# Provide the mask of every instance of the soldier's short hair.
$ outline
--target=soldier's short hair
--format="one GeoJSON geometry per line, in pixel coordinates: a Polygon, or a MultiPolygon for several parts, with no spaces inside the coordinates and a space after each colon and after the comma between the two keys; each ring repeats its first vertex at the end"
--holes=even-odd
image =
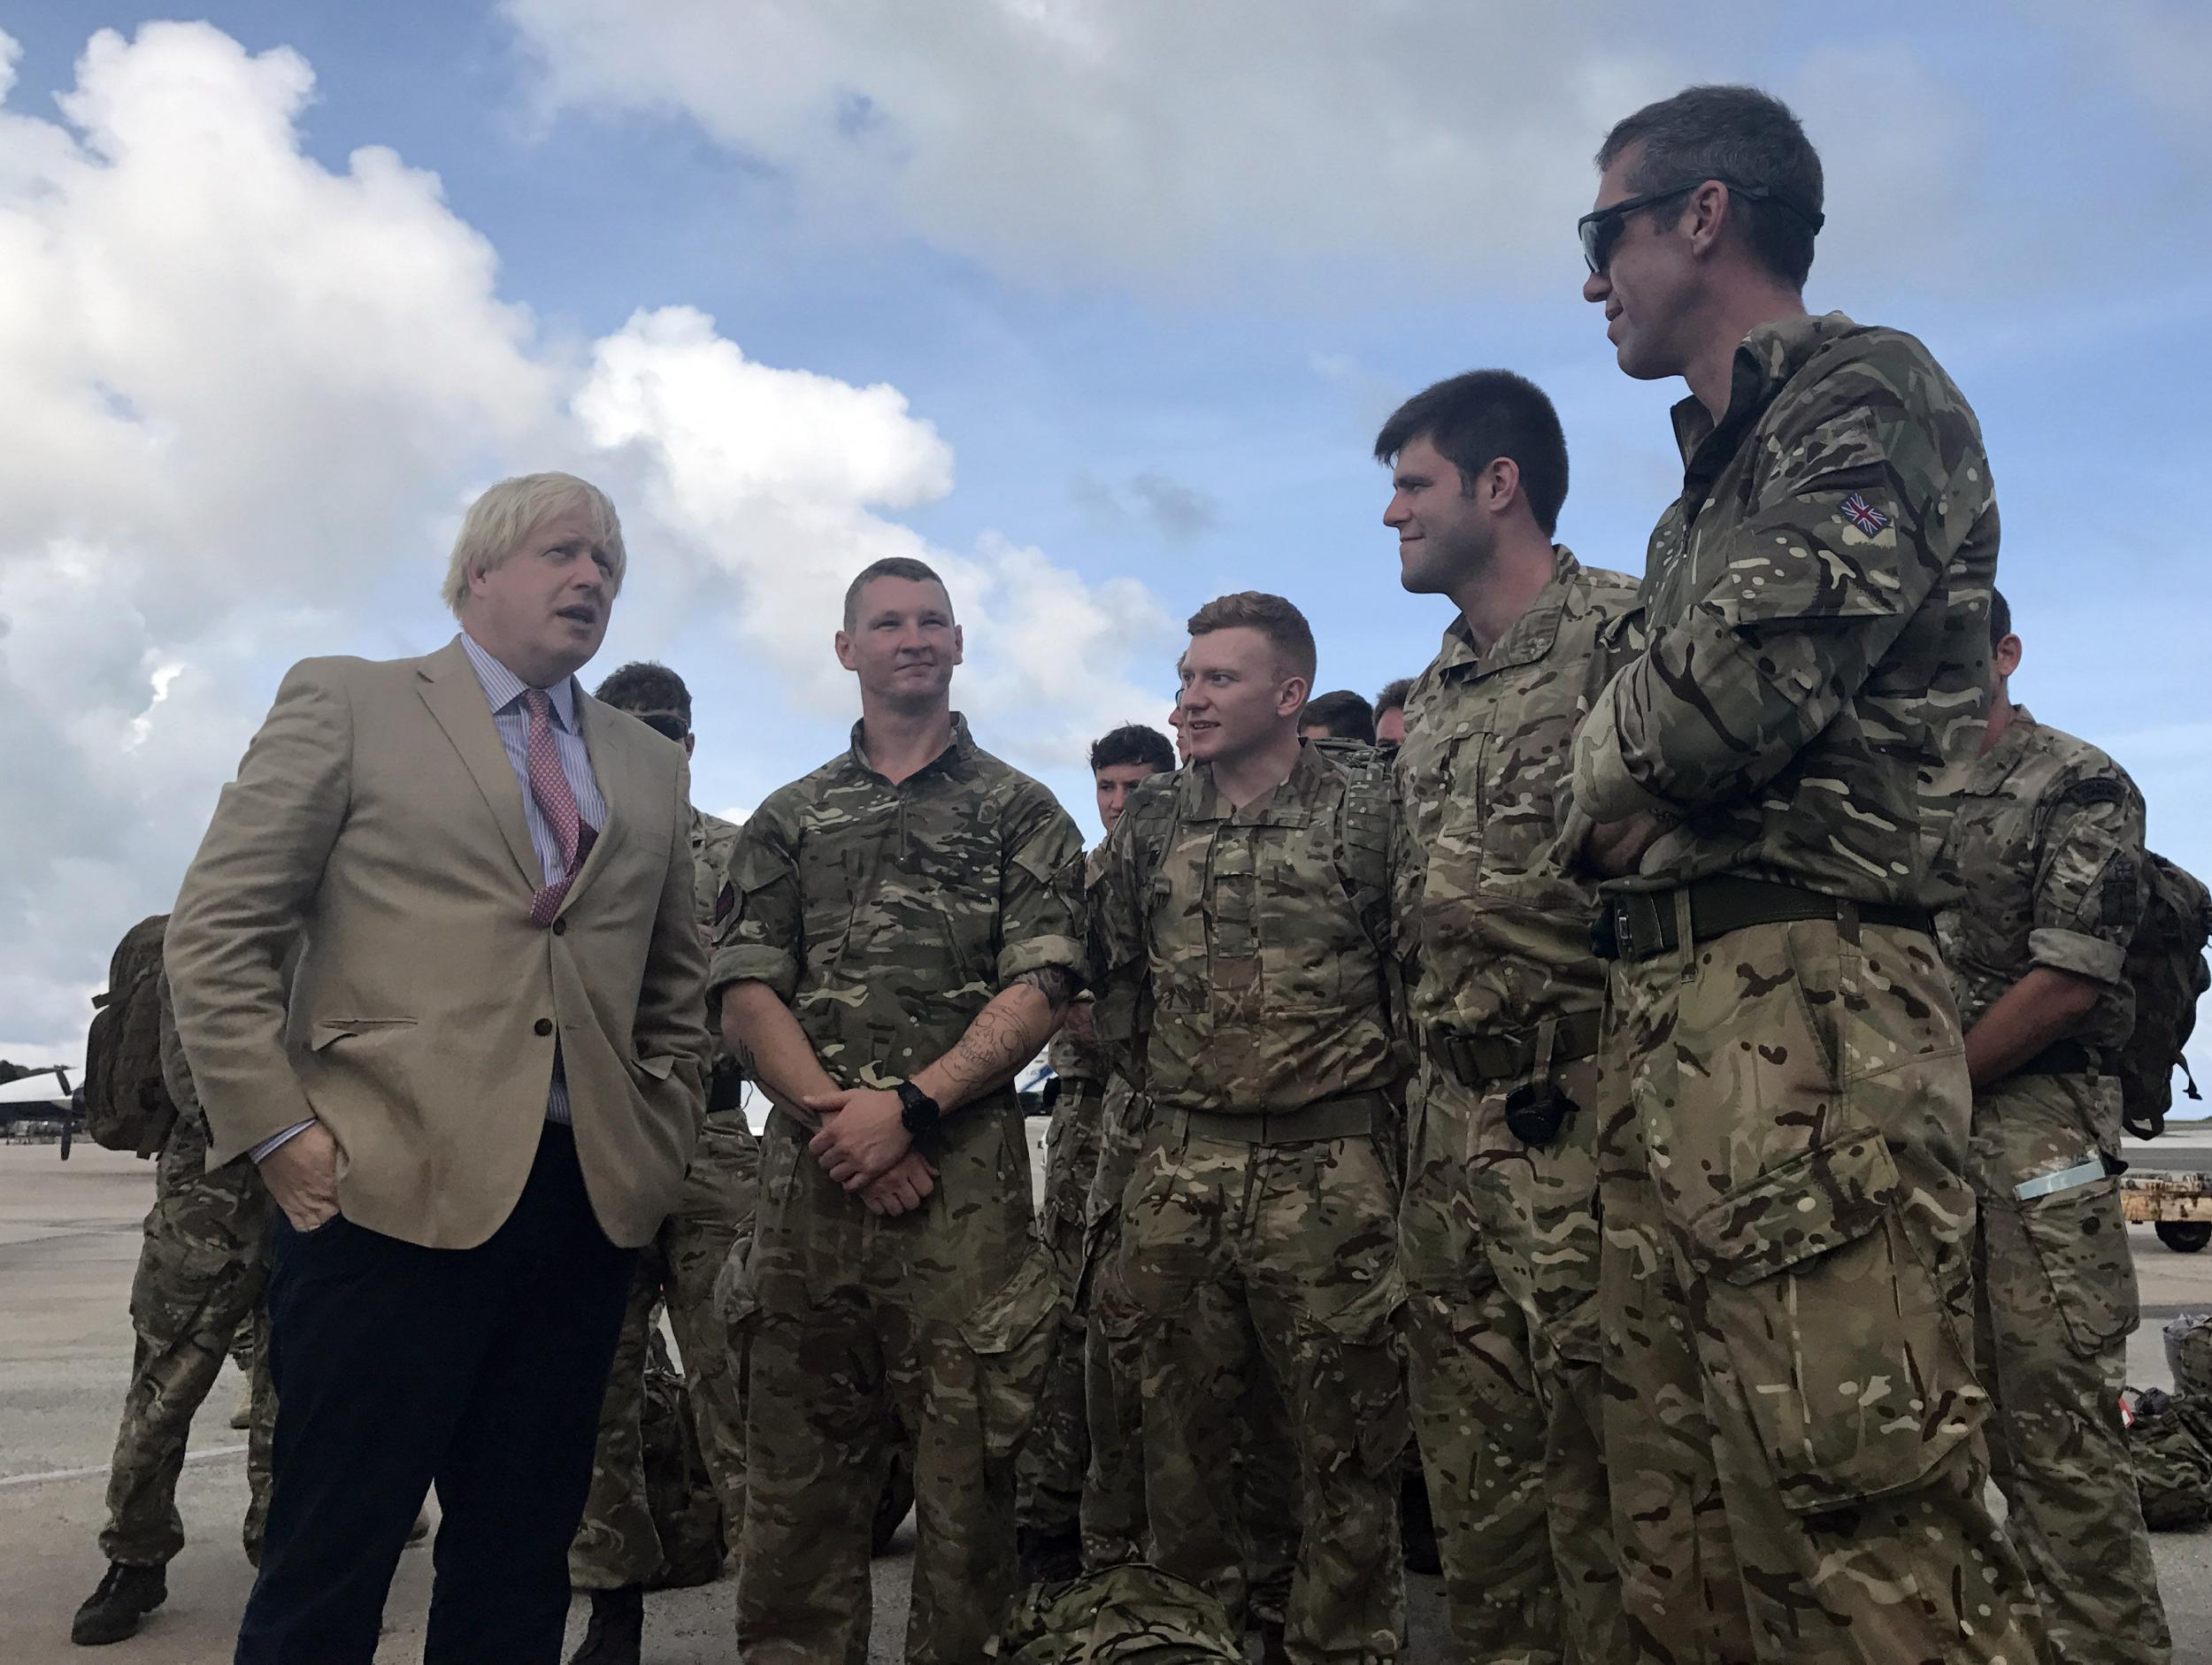
{"type": "Polygon", "coordinates": [[[1336,690],[1312,697],[1299,713],[1299,727],[1325,727],[1332,738],[1358,740],[1372,746],[1376,738],[1376,713],[1363,697],[1350,690],[1336,690]]]}
{"type": "Polygon", "coordinates": [[[692,702],[687,686],[676,672],[657,661],[638,661],[623,664],[603,679],[594,692],[596,700],[628,713],[673,712],[680,716],[687,730],[692,723],[692,702]]]}
{"type": "Polygon", "coordinates": [[[1187,629],[1193,638],[1228,628],[1247,627],[1256,630],[1268,640],[1289,672],[1310,682],[1318,659],[1310,627],[1302,612],[1284,597],[1266,593],[1248,591],[1228,594],[1208,602],[1188,618],[1187,629]]]}
{"type": "Polygon", "coordinates": [[[1141,763],[1151,765],[1156,771],[1173,770],[1176,766],[1175,750],[1169,738],[1148,725],[1131,723],[1116,727],[1093,743],[1088,753],[1089,767],[1094,774],[1104,768],[1141,763]]]}
{"type": "Polygon", "coordinates": [[[1375,442],[1375,457],[1387,466],[1412,442],[1425,437],[1461,472],[1463,491],[1468,491],[1483,469],[1498,457],[1510,458],[1518,469],[1522,491],[1536,523],[1548,537],[1554,533],[1569,485],[1568,451],[1557,412],[1548,396],[1527,379],[1501,368],[1468,372],[1436,383],[1405,402],[1385,423],[1375,442]]]}
{"type": "Polygon", "coordinates": [[[2012,615],[2008,602],[2001,592],[1992,587],[1989,612],[1989,636],[1993,652],[2007,635],[2012,634],[2012,615]]]}
{"type": "MultiPolygon", "coordinates": [[[[1597,165],[1604,171],[1632,146],[1641,146],[1636,165],[1624,183],[1631,195],[1718,180],[1771,193],[1773,200],[1760,201],[1732,192],[1732,213],[1740,218],[1747,245],[1764,267],[1793,288],[1801,288],[1813,261],[1816,226],[1823,214],[1824,186],[1821,163],[1795,114],[1780,100],[1757,88],[1706,83],[1646,106],[1614,126],[1597,154],[1597,165]]],[[[1653,204],[1653,214],[1671,212],[1678,222],[1682,203],[1653,204]]]]}
{"type": "Polygon", "coordinates": [[[612,564],[608,580],[609,595],[618,593],[626,568],[626,556],[617,511],[605,493],[589,482],[565,472],[544,472],[504,479],[487,489],[465,511],[450,555],[442,594],[450,610],[459,618],[473,577],[496,570],[518,551],[526,537],[541,525],[581,505],[588,511],[595,540],[604,548],[612,564]]]}
{"type": "Polygon", "coordinates": [[[1378,694],[1374,702],[1374,712],[1378,721],[1391,710],[1402,710],[1406,706],[1413,681],[1412,678],[1399,678],[1387,682],[1378,694]]]}
{"type": "Polygon", "coordinates": [[[926,562],[911,556],[887,556],[875,560],[859,572],[849,584],[843,601],[843,628],[849,633],[857,624],[857,611],[861,595],[869,583],[879,578],[895,578],[915,582],[932,582],[947,588],[940,574],[926,562]]]}

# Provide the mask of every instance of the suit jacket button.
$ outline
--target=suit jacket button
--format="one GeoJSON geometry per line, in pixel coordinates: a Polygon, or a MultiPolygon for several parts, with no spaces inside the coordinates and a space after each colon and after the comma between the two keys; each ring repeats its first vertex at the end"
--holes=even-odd
{"type": "Polygon", "coordinates": [[[553,923],[551,927],[553,934],[557,936],[564,935],[565,932],[565,920],[557,918],[553,923]]]}
{"type": "Polygon", "coordinates": [[[550,1019],[542,1017],[535,1021],[534,1030],[535,1034],[541,1037],[551,1035],[554,1026],[550,1019]]]}

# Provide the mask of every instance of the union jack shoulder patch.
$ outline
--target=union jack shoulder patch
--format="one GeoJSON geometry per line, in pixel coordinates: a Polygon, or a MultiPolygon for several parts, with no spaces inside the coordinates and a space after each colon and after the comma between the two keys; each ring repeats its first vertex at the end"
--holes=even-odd
{"type": "Polygon", "coordinates": [[[1840,513],[1863,533],[1870,536],[1878,533],[1889,525],[1889,518],[1872,508],[1861,493],[1854,492],[1846,498],[1840,506],[1840,513]]]}

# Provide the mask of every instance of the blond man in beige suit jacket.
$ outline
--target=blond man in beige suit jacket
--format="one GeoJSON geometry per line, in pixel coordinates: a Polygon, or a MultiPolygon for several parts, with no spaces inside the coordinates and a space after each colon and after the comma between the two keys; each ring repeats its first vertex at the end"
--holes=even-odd
{"type": "Polygon", "coordinates": [[[241,1662],[369,1661],[394,1565],[426,1486],[435,1481],[443,1513],[426,1661],[557,1661],[567,1601],[565,1550],[586,1496],[596,1418],[635,1247],[650,1237],[677,1195],[703,1112],[704,957],[695,926],[687,770],[681,748],[584,694],[573,674],[598,648],[626,564],[618,520],[603,493],[572,476],[542,474],[500,483],[468,511],[446,585],[463,633],[437,653],[399,661],[305,660],[288,673],[187,875],[166,938],[177,1022],[214,1136],[211,1161],[256,1160],[279,1207],[270,1296],[279,1417],[266,1547],[235,1652],[241,1662]],[[296,940],[300,964],[288,987],[278,968],[296,940]]]}

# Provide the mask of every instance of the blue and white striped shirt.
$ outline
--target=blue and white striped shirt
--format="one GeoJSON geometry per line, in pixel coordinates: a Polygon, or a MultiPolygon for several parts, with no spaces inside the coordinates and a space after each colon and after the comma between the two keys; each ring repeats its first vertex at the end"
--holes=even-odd
{"type": "MultiPolygon", "coordinates": [[[[564,871],[557,836],[529,786],[527,756],[528,712],[524,696],[527,686],[463,630],[457,636],[491,706],[495,727],[518,783],[526,826],[541,866],[541,878],[564,871]]],[[[606,810],[577,720],[573,676],[547,690],[557,754],[584,823],[596,829],[605,826],[606,810]]],[[[549,1093],[547,1119],[565,1124],[572,1119],[557,1043],[549,1093]]],[[[257,1162],[311,1124],[303,1121],[251,1148],[250,1158],[257,1162]]]]}
{"type": "MultiPolygon", "coordinates": [[[[489,702],[502,744],[519,784],[526,823],[541,866],[541,884],[565,871],[557,837],[531,789],[528,774],[526,684],[464,631],[457,635],[489,702]]],[[[604,826],[606,817],[604,800],[596,783],[576,716],[574,679],[572,675],[548,690],[552,733],[560,765],[575,799],[582,822],[596,830],[604,826]]],[[[557,1044],[548,1104],[548,1120],[567,1124],[572,1117],[557,1044]]]]}

